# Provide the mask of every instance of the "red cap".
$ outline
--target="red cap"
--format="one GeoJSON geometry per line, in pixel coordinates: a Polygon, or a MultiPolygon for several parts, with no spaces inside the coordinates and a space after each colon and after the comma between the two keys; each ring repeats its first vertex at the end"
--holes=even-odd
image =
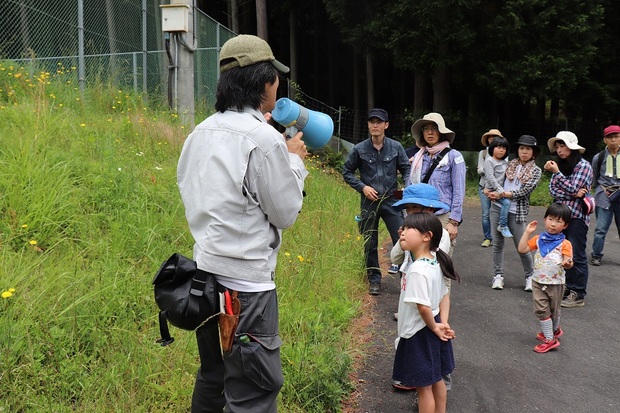
{"type": "Polygon", "coordinates": [[[620,126],[616,125],[611,125],[604,129],[604,137],[605,137],[611,134],[620,133],[620,126]]]}

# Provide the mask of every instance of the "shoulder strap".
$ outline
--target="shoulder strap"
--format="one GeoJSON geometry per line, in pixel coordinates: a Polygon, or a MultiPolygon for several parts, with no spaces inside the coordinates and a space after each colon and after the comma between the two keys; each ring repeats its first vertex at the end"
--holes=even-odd
{"type": "Polygon", "coordinates": [[[422,178],[422,183],[428,183],[432,174],[440,162],[443,158],[451,149],[450,147],[447,147],[434,157],[430,166],[423,179],[422,178]]]}
{"type": "Polygon", "coordinates": [[[593,166],[593,187],[595,188],[598,184],[598,179],[600,175],[600,168],[602,165],[602,159],[600,158],[604,157],[605,151],[605,149],[604,149],[596,155],[593,159],[592,168],[593,166]]]}

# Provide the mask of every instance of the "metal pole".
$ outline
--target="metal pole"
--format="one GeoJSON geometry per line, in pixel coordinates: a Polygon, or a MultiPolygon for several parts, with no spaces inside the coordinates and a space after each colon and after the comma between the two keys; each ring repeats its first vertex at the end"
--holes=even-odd
{"type": "Polygon", "coordinates": [[[133,53],[132,54],[132,68],[133,80],[133,84],[134,92],[137,92],[137,53],[135,52],[133,53]]]}
{"type": "Polygon", "coordinates": [[[147,0],[142,0],[142,62],[142,80],[143,94],[146,98],[147,90],[147,29],[147,0]]]}
{"type": "Polygon", "coordinates": [[[81,95],[83,100],[84,94],[85,82],[85,78],[84,45],[84,15],[83,0],[78,0],[78,48],[79,46],[78,55],[78,69],[79,83],[81,95]]]}
{"type": "Polygon", "coordinates": [[[341,134],[342,114],[342,107],[340,104],[338,114],[338,136],[337,153],[340,153],[340,148],[341,139],[341,134]]]}

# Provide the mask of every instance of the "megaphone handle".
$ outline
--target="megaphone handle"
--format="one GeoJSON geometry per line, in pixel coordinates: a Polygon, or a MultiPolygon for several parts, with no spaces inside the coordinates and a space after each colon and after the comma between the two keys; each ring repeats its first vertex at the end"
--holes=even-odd
{"type": "Polygon", "coordinates": [[[297,134],[298,130],[295,126],[290,126],[285,129],[285,133],[286,139],[290,139],[294,137],[297,134]]]}

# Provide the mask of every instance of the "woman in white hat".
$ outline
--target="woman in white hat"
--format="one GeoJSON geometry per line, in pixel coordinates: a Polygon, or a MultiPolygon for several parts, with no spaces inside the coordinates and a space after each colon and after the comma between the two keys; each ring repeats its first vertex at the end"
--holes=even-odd
{"type": "Polygon", "coordinates": [[[479,197],[481,202],[482,222],[482,227],[484,238],[481,244],[482,247],[490,247],[492,244],[492,239],[490,217],[491,200],[484,194],[484,186],[485,182],[484,171],[484,162],[488,154],[487,146],[492,142],[495,137],[504,137],[498,129],[490,129],[489,131],[482,135],[481,142],[484,149],[480,150],[478,158],[477,168],[477,172],[480,177],[479,184],[479,197]]]}
{"type": "Polygon", "coordinates": [[[438,113],[429,113],[414,123],[411,129],[412,134],[416,141],[416,144],[420,149],[412,159],[411,174],[408,185],[423,182],[431,185],[438,189],[441,201],[449,206],[449,209],[441,209],[436,213],[450,235],[452,247],[458,234],[458,227],[462,221],[462,212],[465,190],[466,165],[462,154],[449,146],[454,142],[455,133],[446,127],[443,117],[438,113]]]}
{"type": "Polygon", "coordinates": [[[581,200],[589,192],[593,178],[593,171],[591,166],[582,156],[586,149],[578,144],[578,138],[574,133],[567,131],[562,131],[548,140],[548,146],[551,153],[557,153],[558,159],[557,163],[552,160],[545,162],[544,169],[552,174],[549,186],[551,195],[555,202],[564,203],[571,209],[571,220],[568,227],[564,231],[567,240],[571,242],[573,249],[573,268],[566,270],[566,285],[562,307],[580,307],[584,305],[588,276],[588,267],[586,251],[587,235],[590,218],[581,200]]]}

